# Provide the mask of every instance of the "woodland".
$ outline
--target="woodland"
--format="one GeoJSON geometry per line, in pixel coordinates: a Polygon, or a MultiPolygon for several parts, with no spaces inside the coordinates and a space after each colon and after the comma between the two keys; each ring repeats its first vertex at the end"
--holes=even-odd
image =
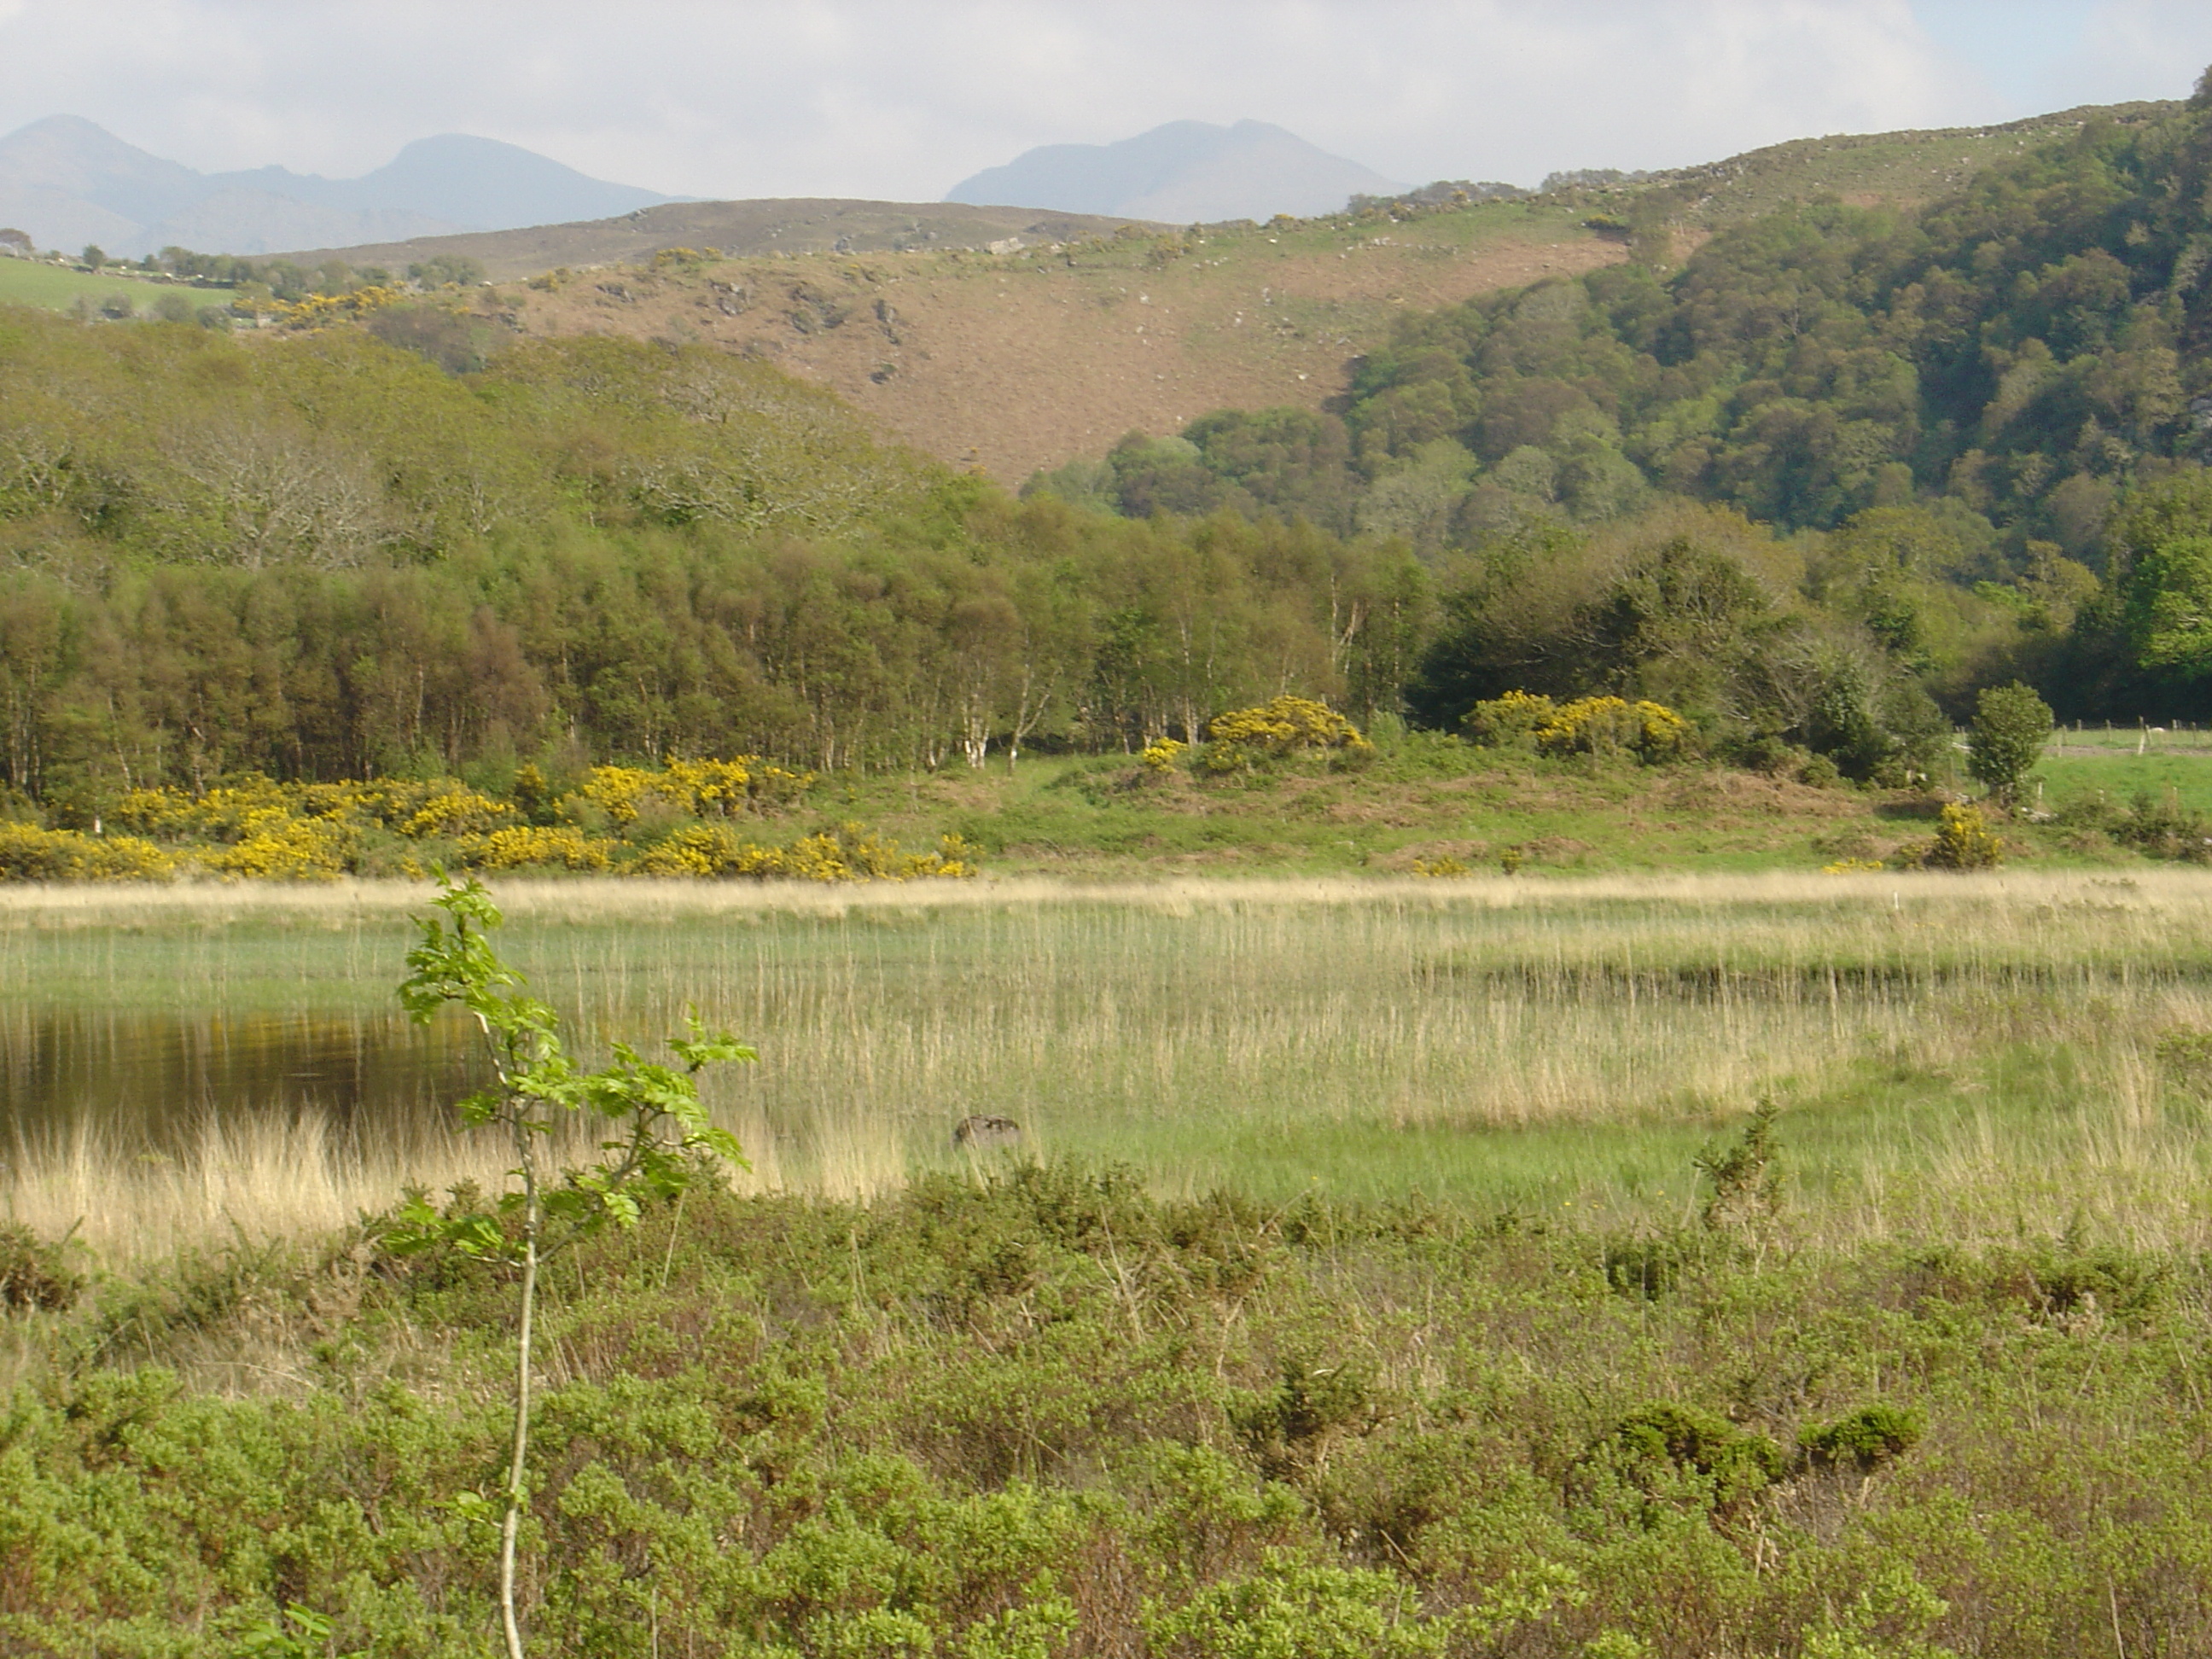
{"type": "Polygon", "coordinates": [[[1035,480],[1022,498],[878,442],[829,395],[704,349],[587,338],[520,343],[457,375],[399,315],[264,340],[167,324],[88,326],[19,310],[0,325],[0,775],[19,795],[86,813],[121,791],[252,771],[297,781],[474,769],[494,784],[519,765],[753,752],[816,769],[921,768],[1034,749],[1132,750],[1285,691],[1451,730],[1475,701],[1511,691],[1652,696],[1683,710],[1715,756],[1824,755],[1849,776],[1898,775],[1990,684],[2036,684],[2063,720],[2202,714],[2212,665],[2203,412],[2212,243],[2197,227],[2212,169],[2212,96],[2174,112],[2084,128],[1980,173],[1960,193],[1908,217],[1814,201],[1719,233],[1670,275],[1633,263],[1406,319],[1393,345],[1363,363],[1342,414],[1225,410],[1035,480]]]}

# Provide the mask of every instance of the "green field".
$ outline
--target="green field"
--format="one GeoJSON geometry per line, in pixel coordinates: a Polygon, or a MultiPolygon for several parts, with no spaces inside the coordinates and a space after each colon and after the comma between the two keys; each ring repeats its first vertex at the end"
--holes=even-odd
{"type": "Polygon", "coordinates": [[[20,259],[0,258],[0,304],[18,304],[66,312],[82,301],[97,308],[118,295],[130,301],[135,310],[143,314],[161,294],[183,293],[201,310],[226,308],[230,302],[230,289],[180,287],[126,277],[94,274],[78,269],[20,259]]]}

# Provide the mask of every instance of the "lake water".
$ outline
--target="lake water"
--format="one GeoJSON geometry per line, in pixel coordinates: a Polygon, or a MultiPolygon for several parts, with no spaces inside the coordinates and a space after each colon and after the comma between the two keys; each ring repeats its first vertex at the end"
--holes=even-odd
{"type": "Polygon", "coordinates": [[[18,1005],[0,1013],[0,1147],[88,1130],[104,1142],[151,1151],[180,1151],[210,1123],[317,1116],[345,1142],[366,1136],[386,1141],[450,1116],[450,1103],[476,1085],[483,1072],[471,1029],[457,1019],[418,1028],[399,1015],[58,1008],[18,1005]]]}

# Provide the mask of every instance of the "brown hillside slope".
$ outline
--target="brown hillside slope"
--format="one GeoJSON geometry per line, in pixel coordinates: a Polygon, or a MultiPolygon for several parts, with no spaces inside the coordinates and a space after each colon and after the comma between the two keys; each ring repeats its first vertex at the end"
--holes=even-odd
{"type": "MultiPolygon", "coordinates": [[[[1357,359],[1386,340],[1395,315],[1626,258],[1629,250],[1583,228],[1592,212],[1623,215],[1672,233],[1644,251],[1680,257],[1719,228],[1814,195],[1909,208],[1951,190],[1977,170],[2094,119],[2141,120],[2170,106],[2134,105],[2070,111],[2000,126],[1808,138],[1656,176],[1638,187],[1419,212],[1401,220],[1375,214],[1268,227],[1215,226],[1197,233],[1020,209],[821,200],[672,204],[609,221],[334,251],[349,264],[404,265],[442,251],[469,254],[505,285],[480,301],[524,334],[599,332],[710,343],[771,360],[837,391],[899,438],[954,464],[977,465],[1006,483],[1104,450],[1127,430],[1166,434],[1210,409],[1291,404],[1316,410],[1343,392],[1357,359]],[[676,249],[719,250],[714,263],[661,257],[676,249]],[[1024,246],[1010,253],[975,252],[1011,240],[1024,246]]],[[[312,265],[331,251],[290,256],[312,265]]]]}
{"type": "Polygon", "coordinates": [[[1395,224],[1212,230],[1202,238],[1127,239],[1007,254],[889,254],[863,258],[736,259],[701,265],[664,260],[658,268],[579,272],[497,291],[503,313],[526,335],[606,332],[712,343],[769,360],[836,390],[900,438],[955,464],[976,465],[1010,483],[1081,455],[1100,453],[1129,429],[1169,434],[1209,409],[1291,404],[1316,409],[1345,390],[1351,363],[1385,338],[1396,315],[1622,259],[1626,250],[1581,228],[1575,210],[1551,203],[1534,210],[1507,204],[1395,224]]]}

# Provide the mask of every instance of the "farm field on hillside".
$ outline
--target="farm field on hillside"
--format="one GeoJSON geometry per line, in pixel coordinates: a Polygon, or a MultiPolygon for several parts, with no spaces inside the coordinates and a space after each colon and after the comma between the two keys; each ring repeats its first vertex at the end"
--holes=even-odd
{"type": "Polygon", "coordinates": [[[153,283],[126,277],[100,275],[40,262],[0,258],[0,303],[33,306],[52,310],[67,310],[82,298],[96,307],[116,296],[127,299],[137,311],[144,312],[163,292],[184,293],[198,308],[220,308],[230,303],[228,289],[209,289],[153,283]]]}

